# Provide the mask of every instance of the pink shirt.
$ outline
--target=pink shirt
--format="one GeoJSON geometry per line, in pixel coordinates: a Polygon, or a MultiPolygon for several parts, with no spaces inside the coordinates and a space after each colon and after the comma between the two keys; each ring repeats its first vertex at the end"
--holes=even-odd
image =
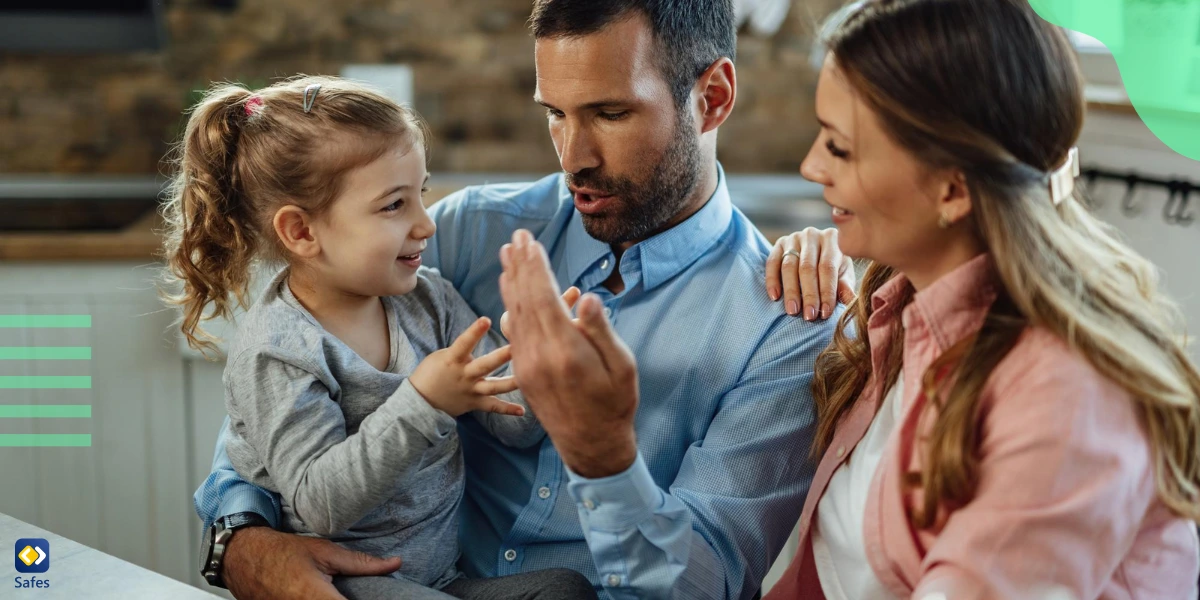
{"type": "MultiPolygon", "coordinates": [[[[1156,495],[1150,448],[1128,394],[1047,330],[1031,326],[994,371],[981,392],[980,471],[975,498],[932,529],[918,530],[911,525],[906,511],[920,505],[920,493],[901,490],[902,473],[919,469],[923,455],[914,442],[932,420],[917,418],[926,402],[920,383],[928,366],[952,345],[979,330],[999,286],[989,254],[980,256],[938,280],[901,311],[895,303],[909,282],[900,276],[887,283],[871,299],[875,311],[868,323],[873,373],[880,373],[888,352],[889,330],[898,318],[905,326],[903,357],[904,409],[870,487],[864,519],[864,539],[871,568],[897,597],[922,599],[938,591],[951,600],[1046,597],[1054,590],[1076,599],[1194,599],[1200,562],[1194,523],[1171,514],[1156,495]]],[[[845,416],[818,467],[801,515],[799,554],[765,600],[824,599],[812,559],[810,534],[815,510],[835,469],[850,456],[874,419],[884,383],[872,376],[862,395],[845,416]]]]}

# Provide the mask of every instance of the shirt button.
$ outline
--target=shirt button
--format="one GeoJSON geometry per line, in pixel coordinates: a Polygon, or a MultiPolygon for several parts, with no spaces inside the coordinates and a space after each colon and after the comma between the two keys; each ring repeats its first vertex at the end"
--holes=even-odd
{"type": "Polygon", "coordinates": [[[842,458],[845,454],[846,449],[845,446],[841,446],[837,449],[836,454],[837,458],[842,458]]]}
{"type": "Polygon", "coordinates": [[[542,499],[546,499],[550,497],[552,491],[547,487],[541,487],[538,491],[538,497],[542,499]]]}
{"type": "Polygon", "coordinates": [[[609,264],[609,260],[608,259],[604,259],[600,267],[603,271],[607,269],[609,264]]]}
{"type": "Polygon", "coordinates": [[[607,585],[610,587],[618,587],[621,583],[621,577],[616,574],[610,574],[607,578],[607,585]]]}
{"type": "Polygon", "coordinates": [[[509,549],[504,553],[504,557],[506,561],[511,562],[515,561],[517,556],[517,552],[513,549],[509,549]]]}
{"type": "Polygon", "coordinates": [[[585,508],[590,511],[595,510],[596,504],[590,499],[586,499],[582,502],[585,508]]]}
{"type": "Polygon", "coordinates": [[[604,313],[606,317],[607,318],[611,318],[612,314],[612,309],[608,307],[604,307],[604,313]]]}

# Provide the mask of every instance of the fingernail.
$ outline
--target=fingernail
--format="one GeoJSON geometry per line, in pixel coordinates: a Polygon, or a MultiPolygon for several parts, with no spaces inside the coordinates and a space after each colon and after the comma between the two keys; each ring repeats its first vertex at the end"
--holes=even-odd
{"type": "Polygon", "coordinates": [[[794,315],[798,314],[799,308],[797,301],[793,300],[789,300],[787,304],[787,313],[790,315],[794,315]]]}
{"type": "Polygon", "coordinates": [[[828,319],[832,313],[832,308],[828,305],[823,303],[821,307],[821,314],[823,319],[828,319]]]}
{"type": "Polygon", "coordinates": [[[769,298],[773,301],[777,301],[779,297],[779,291],[775,288],[771,288],[768,290],[769,298]]]}
{"type": "Polygon", "coordinates": [[[816,318],[817,312],[817,308],[814,306],[810,306],[806,311],[806,320],[812,320],[816,318]]]}

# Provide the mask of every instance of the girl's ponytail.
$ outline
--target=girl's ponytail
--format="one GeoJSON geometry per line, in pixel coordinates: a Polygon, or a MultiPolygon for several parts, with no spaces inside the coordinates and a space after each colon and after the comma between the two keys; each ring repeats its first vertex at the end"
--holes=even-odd
{"type": "Polygon", "coordinates": [[[181,329],[190,346],[202,350],[215,349],[214,338],[199,328],[205,309],[211,303],[214,308],[208,318],[231,318],[235,298],[238,305],[245,306],[250,267],[259,243],[254,212],[244,198],[236,166],[239,139],[244,125],[261,103],[250,91],[238,85],[222,85],[211,90],[192,112],[183,140],[176,149],[177,172],[171,184],[163,210],[167,228],[164,250],[170,276],[182,283],[182,290],[167,296],[168,301],[182,307],[181,329]]]}

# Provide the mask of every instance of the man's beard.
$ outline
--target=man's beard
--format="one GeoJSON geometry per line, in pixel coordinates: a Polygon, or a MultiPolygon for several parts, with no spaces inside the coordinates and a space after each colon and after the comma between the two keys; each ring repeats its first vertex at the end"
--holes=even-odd
{"type": "Polygon", "coordinates": [[[680,109],[673,138],[658,163],[641,170],[636,179],[628,177],[606,176],[589,168],[566,177],[570,186],[593,189],[616,198],[612,208],[600,214],[591,215],[581,214],[583,226],[591,237],[609,244],[640,241],[658,232],[685,209],[699,180],[700,153],[698,139],[694,133],[692,114],[685,109],[680,109]]]}

